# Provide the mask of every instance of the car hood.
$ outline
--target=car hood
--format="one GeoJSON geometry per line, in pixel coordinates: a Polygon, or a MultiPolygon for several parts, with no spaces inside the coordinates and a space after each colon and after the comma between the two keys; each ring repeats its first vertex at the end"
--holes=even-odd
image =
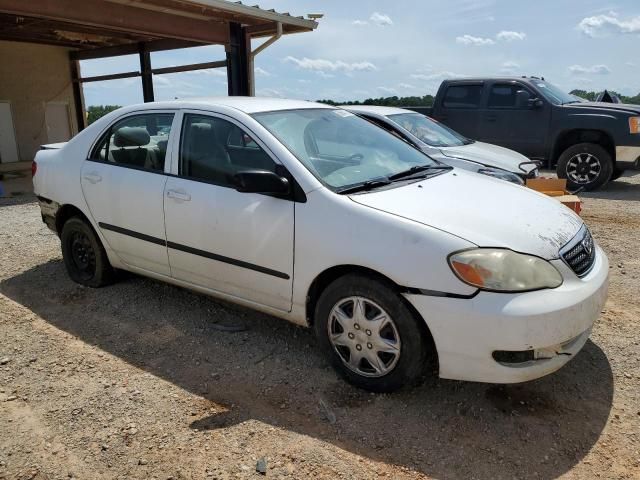
{"type": "Polygon", "coordinates": [[[447,157],[458,158],[509,171],[518,174],[528,173],[537,167],[532,163],[523,166],[524,171],[518,167],[522,162],[531,162],[528,158],[521,154],[512,150],[498,146],[481,142],[474,142],[468,145],[449,147],[439,147],[440,151],[447,157]]]}
{"type": "Polygon", "coordinates": [[[564,105],[565,108],[588,109],[595,109],[612,113],[623,112],[621,113],[640,114],[640,105],[635,105],[619,103],[619,104],[603,102],[581,102],[579,103],[573,103],[564,105]]]}
{"type": "Polygon", "coordinates": [[[450,233],[482,247],[500,247],[535,255],[549,260],[559,258],[559,249],[575,236],[584,223],[575,213],[556,200],[527,188],[460,169],[454,169],[446,173],[420,181],[389,189],[351,195],[351,201],[430,226],[450,233]]]}

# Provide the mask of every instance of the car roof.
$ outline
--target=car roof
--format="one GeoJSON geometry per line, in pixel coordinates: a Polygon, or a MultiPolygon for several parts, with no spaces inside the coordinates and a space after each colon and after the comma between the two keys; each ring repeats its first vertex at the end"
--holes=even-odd
{"type": "Polygon", "coordinates": [[[537,81],[546,81],[541,78],[530,76],[494,76],[492,77],[469,77],[451,78],[443,80],[443,83],[477,83],[486,82],[501,81],[505,82],[518,81],[522,82],[537,81]]]}
{"type": "Polygon", "coordinates": [[[416,113],[410,110],[400,108],[396,107],[380,106],[364,105],[347,105],[340,107],[345,109],[354,113],[367,113],[376,114],[384,116],[397,114],[416,113]]]}
{"type": "Polygon", "coordinates": [[[155,102],[133,105],[127,108],[132,110],[149,109],[161,109],[190,108],[207,109],[212,107],[221,106],[233,108],[248,114],[263,112],[302,109],[312,109],[323,108],[330,109],[335,108],[329,105],[319,103],[300,100],[260,97],[222,96],[220,97],[212,97],[194,98],[155,102]]]}

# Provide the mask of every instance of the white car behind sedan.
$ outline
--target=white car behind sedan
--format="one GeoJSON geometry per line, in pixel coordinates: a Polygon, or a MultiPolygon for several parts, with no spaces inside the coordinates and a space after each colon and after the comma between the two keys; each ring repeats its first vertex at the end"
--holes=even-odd
{"type": "Polygon", "coordinates": [[[42,149],[36,157],[33,180],[45,223],[60,236],[64,262],[72,280],[96,288],[114,281],[116,269],[128,270],[253,308],[314,329],[321,347],[338,371],[354,385],[376,391],[390,391],[417,381],[434,361],[441,377],[488,382],[522,382],[556,371],[582,349],[607,297],[608,261],[580,218],[553,199],[509,183],[439,164],[393,135],[344,110],[309,102],[251,98],[221,98],[146,104],[122,108],[97,121],[59,149],[42,149]]]}
{"type": "Polygon", "coordinates": [[[370,121],[401,138],[435,159],[449,165],[522,185],[529,178],[536,178],[539,174],[538,165],[520,153],[503,147],[469,139],[431,118],[410,110],[393,107],[360,105],[350,106],[342,107],[370,121]]]}

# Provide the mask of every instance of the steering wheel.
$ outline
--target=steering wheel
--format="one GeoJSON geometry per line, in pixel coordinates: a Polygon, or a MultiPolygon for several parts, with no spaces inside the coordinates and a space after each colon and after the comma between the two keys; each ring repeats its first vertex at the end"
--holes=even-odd
{"type": "Polygon", "coordinates": [[[360,162],[364,159],[364,155],[360,153],[357,153],[350,156],[349,159],[351,161],[355,164],[360,164],[360,162]]]}

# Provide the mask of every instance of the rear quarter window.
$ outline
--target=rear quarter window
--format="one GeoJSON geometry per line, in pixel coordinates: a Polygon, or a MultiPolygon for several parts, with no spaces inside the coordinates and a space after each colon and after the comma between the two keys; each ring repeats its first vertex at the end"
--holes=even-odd
{"type": "Polygon", "coordinates": [[[482,85],[454,85],[447,88],[443,102],[443,106],[447,108],[474,109],[479,108],[481,100],[483,87],[482,85]]]}

